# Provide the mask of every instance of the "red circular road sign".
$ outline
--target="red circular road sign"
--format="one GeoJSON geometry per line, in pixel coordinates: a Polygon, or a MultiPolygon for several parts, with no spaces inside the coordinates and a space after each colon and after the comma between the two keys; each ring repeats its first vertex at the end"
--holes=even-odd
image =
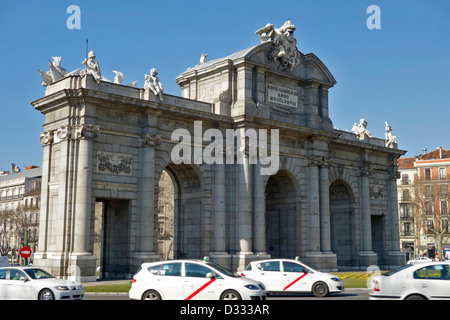
{"type": "Polygon", "coordinates": [[[25,246],[23,247],[22,247],[20,251],[20,255],[22,258],[26,258],[30,257],[32,252],[30,247],[25,246]]]}

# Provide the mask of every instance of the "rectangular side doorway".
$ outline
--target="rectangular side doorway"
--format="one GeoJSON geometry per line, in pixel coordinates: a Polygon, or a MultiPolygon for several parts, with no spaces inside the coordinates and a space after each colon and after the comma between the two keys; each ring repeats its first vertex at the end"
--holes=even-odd
{"type": "Polygon", "coordinates": [[[129,258],[129,212],[130,200],[103,199],[96,201],[95,220],[95,228],[94,253],[97,258],[97,277],[102,280],[111,279],[129,279],[129,267],[130,263],[129,258]]]}

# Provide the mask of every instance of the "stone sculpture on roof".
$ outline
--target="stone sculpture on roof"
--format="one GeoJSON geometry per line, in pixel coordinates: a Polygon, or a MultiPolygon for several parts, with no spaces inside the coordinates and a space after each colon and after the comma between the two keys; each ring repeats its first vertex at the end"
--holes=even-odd
{"type": "Polygon", "coordinates": [[[203,54],[205,53],[201,52],[200,64],[202,64],[206,62],[207,62],[207,58],[208,54],[203,54]]]}
{"type": "Polygon", "coordinates": [[[385,146],[391,148],[397,148],[398,143],[397,142],[397,137],[392,134],[392,127],[388,125],[388,123],[386,120],[385,125],[385,146]]]}
{"type": "Polygon", "coordinates": [[[152,68],[150,71],[150,75],[145,74],[145,80],[144,89],[149,89],[162,101],[164,100],[163,95],[163,87],[157,76],[158,73],[156,68],[152,68]]]}
{"type": "Polygon", "coordinates": [[[49,63],[50,70],[47,72],[37,69],[40,73],[43,80],[42,86],[46,86],[53,83],[54,82],[66,77],[70,75],[74,75],[78,74],[78,69],[68,73],[66,69],[61,67],[61,57],[55,56],[57,57],[52,57],[53,61],[53,62],[48,61],[49,63]]]}
{"type": "Polygon", "coordinates": [[[94,60],[96,57],[94,51],[91,50],[88,55],[88,58],[85,58],[81,64],[86,65],[86,68],[81,71],[80,74],[83,78],[84,77],[89,74],[92,75],[95,80],[99,83],[102,78],[101,73],[101,71],[98,62],[94,60]]]}
{"type": "Polygon", "coordinates": [[[280,69],[283,71],[289,68],[292,70],[298,66],[300,62],[300,58],[301,54],[297,48],[297,41],[294,36],[295,27],[288,19],[281,28],[274,28],[273,24],[268,24],[254,33],[259,34],[261,42],[266,42],[271,41],[273,45],[269,53],[269,58],[275,61],[279,60],[281,63],[280,69]]]}
{"type": "Polygon", "coordinates": [[[371,138],[372,136],[369,130],[367,130],[367,121],[363,118],[361,119],[360,119],[359,123],[354,123],[352,130],[355,133],[359,140],[363,140],[366,138],[371,138]]]}

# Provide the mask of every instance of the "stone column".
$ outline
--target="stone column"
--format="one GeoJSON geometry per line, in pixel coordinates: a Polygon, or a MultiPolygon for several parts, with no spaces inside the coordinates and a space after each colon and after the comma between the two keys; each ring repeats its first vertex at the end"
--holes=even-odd
{"type": "Polygon", "coordinates": [[[319,112],[318,114],[319,106],[319,95],[318,91],[319,85],[318,83],[310,83],[305,86],[305,117],[307,121],[307,124],[309,127],[318,128],[320,127],[321,120],[319,120],[319,112]]]}
{"type": "Polygon", "coordinates": [[[67,196],[69,191],[73,186],[73,168],[70,168],[72,161],[70,161],[72,157],[70,152],[71,140],[69,140],[71,133],[71,128],[68,126],[62,126],[56,132],[56,136],[59,140],[60,151],[59,152],[59,159],[52,159],[59,162],[58,171],[58,207],[53,218],[54,232],[52,236],[55,238],[55,251],[59,253],[62,258],[64,251],[71,251],[70,243],[71,229],[71,220],[69,217],[69,213],[70,201],[67,196]]]}
{"type": "Polygon", "coordinates": [[[214,220],[213,251],[216,254],[226,254],[226,199],[225,176],[225,164],[219,164],[215,163],[215,172],[214,187],[213,191],[214,195],[214,220]]]}
{"type": "Polygon", "coordinates": [[[231,268],[231,255],[226,251],[227,243],[227,226],[226,195],[226,164],[215,164],[215,171],[213,191],[214,206],[213,219],[213,244],[212,251],[209,253],[211,261],[215,262],[226,267],[231,268]]]}
{"type": "Polygon", "coordinates": [[[253,168],[250,162],[250,158],[245,143],[245,128],[241,127],[240,141],[238,147],[236,170],[236,180],[237,186],[236,190],[237,194],[237,233],[239,246],[237,255],[233,257],[233,266],[237,266],[237,270],[243,270],[250,261],[251,259],[255,257],[252,250],[253,246],[253,168]]]}
{"type": "Polygon", "coordinates": [[[360,195],[361,203],[360,207],[361,209],[361,223],[362,251],[372,251],[371,226],[370,198],[369,187],[369,176],[372,174],[368,165],[361,169],[361,176],[360,180],[361,182],[361,186],[360,190],[361,196],[360,195]]]}
{"type": "Polygon", "coordinates": [[[319,191],[319,166],[320,161],[318,157],[312,156],[308,161],[308,183],[307,187],[308,211],[308,228],[309,232],[308,247],[308,251],[311,253],[316,252],[320,252],[320,214],[319,191]]]}
{"type": "Polygon", "coordinates": [[[252,190],[252,174],[253,169],[250,165],[248,156],[244,155],[243,158],[243,163],[237,165],[238,171],[238,211],[238,231],[240,247],[240,254],[252,254],[252,190]]]}
{"type": "Polygon", "coordinates": [[[267,255],[266,248],[266,231],[265,208],[266,205],[265,200],[265,194],[264,177],[261,173],[261,164],[258,160],[258,163],[252,166],[254,170],[253,173],[254,182],[253,187],[253,206],[254,218],[253,216],[254,224],[254,249],[255,253],[259,256],[267,255]]]}
{"type": "Polygon", "coordinates": [[[321,247],[321,251],[325,253],[331,253],[331,237],[330,210],[329,184],[329,169],[330,159],[324,159],[321,165],[320,170],[320,183],[319,187],[320,191],[320,225],[321,247]]]}
{"type": "Polygon", "coordinates": [[[91,232],[90,224],[92,216],[91,213],[91,193],[92,167],[92,139],[96,136],[99,131],[99,127],[92,124],[84,124],[76,126],[75,138],[78,139],[78,147],[76,181],[76,188],[74,220],[73,251],[72,255],[92,255],[90,248],[90,240],[91,232]]]}
{"type": "Polygon", "coordinates": [[[371,220],[370,195],[369,190],[369,177],[372,173],[369,162],[365,162],[360,172],[360,204],[361,230],[360,234],[361,238],[361,250],[359,254],[360,258],[360,262],[361,266],[368,266],[377,264],[377,255],[372,250],[372,243],[371,220]]]}
{"type": "Polygon", "coordinates": [[[35,260],[38,259],[45,259],[46,257],[45,251],[47,251],[48,235],[47,222],[49,211],[49,202],[48,204],[49,191],[48,187],[50,166],[50,161],[53,138],[53,132],[48,131],[41,133],[40,137],[40,141],[43,146],[42,176],[41,181],[42,188],[41,189],[41,197],[39,223],[39,235],[38,252],[36,252],[34,256],[35,260]]]}
{"type": "Polygon", "coordinates": [[[141,173],[139,181],[139,209],[137,213],[138,232],[137,247],[137,252],[135,253],[135,257],[139,262],[157,260],[159,259],[159,255],[156,254],[156,237],[154,224],[156,211],[155,210],[155,147],[159,145],[161,137],[157,135],[146,133],[141,139],[141,173]]]}
{"type": "Polygon", "coordinates": [[[395,166],[388,173],[388,186],[387,190],[388,194],[388,215],[390,238],[389,265],[393,267],[404,265],[406,259],[405,254],[400,251],[400,244],[399,221],[398,210],[397,187],[397,181],[400,177],[400,173],[397,169],[397,164],[396,166],[397,159],[395,159],[395,166]]]}

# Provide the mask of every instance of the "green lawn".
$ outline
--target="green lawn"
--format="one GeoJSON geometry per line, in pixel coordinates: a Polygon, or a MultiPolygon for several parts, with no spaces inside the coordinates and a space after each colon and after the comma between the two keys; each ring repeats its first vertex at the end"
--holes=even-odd
{"type": "Polygon", "coordinates": [[[355,271],[356,272],[333,272],[332,274],[339,276],[343,281],[344,283],[344,287],[345,289],[354,288],[368,288],[367,284],[367,280],[369,279],[372,274],[373,273],[368,273],[363,271],[359,272],[355,271]]]}
{"type": "Polygon", "coordinates": [[[87,292],[94,292],[98,293],[105,292],[127,292],[130,290],[131,286],[131,282],[129,283],[113,285],[101,285],[83,286],[84,291],[87,292]]]}
{"type": "MultiPolygon", "coordinates": [[[[368,278],[373,275],[366,272],[333,272],[333,274],[338,276],[342,279],[344,283],[344,287],[347,289],[356,288],[367,288],[367,282],[368,278]]],[[[104,292],[129,292],[131,285],[131,281],[130,283],[113,285],[102,285],[84,286],[85,292],[95,292],[99,293],[104,292]]]]}

